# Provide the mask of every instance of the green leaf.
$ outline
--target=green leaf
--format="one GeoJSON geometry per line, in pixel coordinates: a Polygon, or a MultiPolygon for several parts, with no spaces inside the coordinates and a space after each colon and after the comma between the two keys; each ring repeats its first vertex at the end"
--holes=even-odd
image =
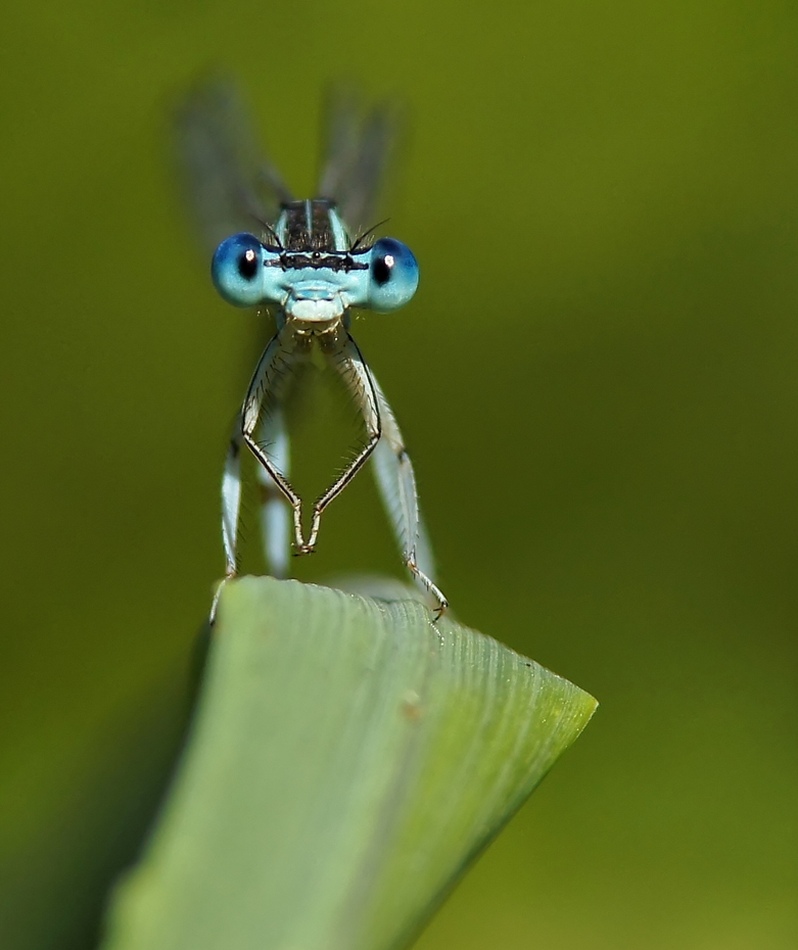
{"type": "Polygon", "coordinates": [[[268,578],[244,578],[229,584],[223,594],[193,732],[170,798],[140,864],[118,888],[110,918],[106,950],[380,950],[405,946],[466,866],[505,823],[590,719],[596,701],[576,687],[493,640],[445,618],[433,626],[428,609],[413,601],[382,602],[335,590],[268,578]]]}

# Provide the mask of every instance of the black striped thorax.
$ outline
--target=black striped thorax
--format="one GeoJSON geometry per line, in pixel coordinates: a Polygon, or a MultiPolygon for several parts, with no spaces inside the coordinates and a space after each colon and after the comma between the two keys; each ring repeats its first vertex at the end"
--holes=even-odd
{"type": "Polygon", "coordinates": [[[273,229],[277,243],[273,245],[267,243],[265,247],[275,255],[266,261],[266,266],[279,267],[284,270],[327,269],[337,272],[368,269],[368,264],[364,257],[367,247],[354,252],[352,242],[333,201],[323,198],[314,198],[283,203],[281,213],[273,229]]]}

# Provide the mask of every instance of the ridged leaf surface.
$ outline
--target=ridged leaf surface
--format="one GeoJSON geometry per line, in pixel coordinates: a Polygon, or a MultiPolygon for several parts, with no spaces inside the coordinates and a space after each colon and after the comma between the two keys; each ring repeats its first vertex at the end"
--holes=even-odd
{"type": "Polygon", "coordinates": [[[106,948],[120,950],[380,950],[405,946],[472,857],[488,842],[581,731],[595,708],[594,699],[573,685],[491,639],[445,618],[433,626],[428,610],[413,601],[382,602],[331,589],[266,578],[244,578],[228,585],[223,595],[195,723],[175,785],[142,861],[119,887],[112,909],[106,948]]]}

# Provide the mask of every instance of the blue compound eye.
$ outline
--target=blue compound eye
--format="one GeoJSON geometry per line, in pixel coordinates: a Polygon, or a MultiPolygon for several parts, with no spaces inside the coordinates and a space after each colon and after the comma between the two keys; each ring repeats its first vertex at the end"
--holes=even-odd
{"type": "Polygon", "coordinates": [[[228,302],[236,306],[245,307],[255,305],[264,301],[263,270],[263,245],[253,234],[241,233],[228,238],[220,244],[214,255],[211,268],[212,279],[219,294],[228,302]]]}
{"type": "Polygon", "coordinates": [[[370,251],[369,280],[367,306],[375,311],[382,312],[394,310],[406,304],[413,296],[417,288],[419,279],[419,269],[416,259],[408,247],[399,241],[391,238],[382,238],[375,242],[370,251]]]}

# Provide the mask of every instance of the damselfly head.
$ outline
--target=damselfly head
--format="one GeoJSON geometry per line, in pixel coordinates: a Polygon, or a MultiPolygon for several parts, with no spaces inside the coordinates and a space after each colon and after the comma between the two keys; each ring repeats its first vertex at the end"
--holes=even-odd
{"type": "Polygon", "coordinates": [[[415,257],[406,245],[394,238],[381,238],[369,247],[354,252],[348,251],[286,250],[264,244],[251,233],[239,233],[223,241],[214,254],[211,271],[216,289],[227,302],[240,307],[275,305],[283,309],[287,318],[319,323],[330,322],[341,318],[350,307],[359,307],[379,312],[390,312],[403,306],[414,296],[419,280],[419,269],[415,257]]]}

